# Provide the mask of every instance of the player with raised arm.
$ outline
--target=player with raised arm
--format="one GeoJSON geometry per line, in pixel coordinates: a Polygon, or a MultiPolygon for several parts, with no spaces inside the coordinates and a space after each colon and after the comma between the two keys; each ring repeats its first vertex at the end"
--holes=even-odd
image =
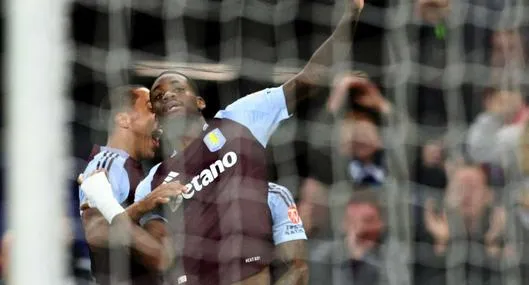
{"type": "Polygon", "coordinates": [[[159,241],[136,224],[140,217],[160,204],[168,202],[170,197],[176,197],[184,190],[179,184],[175,183],[160,186],[141,202],[133,203],[136,186],[144,176],[143,170],[137,159],[153,157],[155,149],[158,145],[157,139],[152,136],[153,131],[157,129],[154,115],[150,109],[149,90],[140,86],[126,86],[115,89],[110,95],[110,134],[106,147],[95,146],[81,179],[99,171],[81,184],[79,193],[82,206],[81,215],[87,241],[89,245],[93,274],[100,285],[110,284],[112,280],[132,282],[131,284],[156,284],[160,278],[159,272],[171,258],[166,256],[168,251],[159,241]],[[111,264],[110,251],[114,256],[124,259],[118,264],[111,264]],[[130,258],[127,248],[129,239],[135,258],[130,258]],[[129,270],[120,268],[120,264],[128,264],[129,270]],[[111,232],[113,238],[108,238],[111,232]]]}
{"type": "Polygon", "coordinates": [[[363,0],[354,1],[348,0],[344,8],[345,14],[330,38],[317,50],[303,70],[281,87],[266,89],[244,97],[218,112],[215,118],[206,122],[201,112],[206,106],[205,102],[198,94],[196,87],[181,73],[165,72],[156,79],[151,89],[151,102],[155,113],[159,116],[165,132],[177,150],[176,154],[151,170],[151,179],[141,183],[137,196],[144,187],[147,193],[156,186],[177,179],[185,183],[188,191],[177,200],[165,207],[142,218],[142,223],[158,234],[170,231],[175,240],[176,253],[179,257],[175,265],[174,282],[178,284],[266,284],[270,283],[268,268],[273,256],[273,243],[268,194],[265,149],[269,138],[282,120],[286,119],[293,113],[300,102],[313,96],[325,94],[322,90],[330,84],[332,63],[346,57],[350,50],[351,22],[356,19],[363,4],[363,0]]]}

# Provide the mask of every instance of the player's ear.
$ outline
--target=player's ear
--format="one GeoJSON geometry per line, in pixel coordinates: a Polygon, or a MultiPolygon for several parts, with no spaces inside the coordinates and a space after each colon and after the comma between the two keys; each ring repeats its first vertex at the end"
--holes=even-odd
{"type": "Polygon", "coordinates": [[[128,129],[130,126],[131,119],[130,116],[126,113],[122,112],[117,114],[116,113],[115,120],[116,125],[122,128],[128,129]]]}
{"type": "Polygon", "coordinates": [[[206,108],[206,104],[205,100],[201,97],[200,96],[196,96],[196,104],[199,111],[201,111],[205,109],[206,108]]]}

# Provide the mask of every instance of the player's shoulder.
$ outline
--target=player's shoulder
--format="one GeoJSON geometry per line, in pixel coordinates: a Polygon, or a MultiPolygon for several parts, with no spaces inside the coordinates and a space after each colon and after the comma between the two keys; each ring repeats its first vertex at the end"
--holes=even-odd
{"type": "Polygon", "coordinates": [[[207,124],[204,128],[204,133],[206,134],[219,129],[223,131],[224,132],[230,132],[235,129],[246,128],[244,124],[241,123],[230,118],[214,118],[210,120],[209,120],[207,124]]]}
{"type": "Polygon", "coordinates": [[[126,173],[125,164],[129,156],[124,152],[106,148],[101,148],[100,153],[95,154],[89,162],[85,170],[85,174],[89,174],[96,170],[105,170],[110,173],[126,173]]]}
{"type": "Polygon", "coordinates": [[[272,182],[268,182],[268,193],[269,201],[277,203],[277,202],[281,202],[287,205],[288,206],[294,206],[295,202],[293,197],[291,193],[287,187],[272,182]]]}
{"type": "Polygon", "coordinates": [[[221,148],[225,143],[230,142],[235,140],[246,139],[255,140],[255,137],[249,128],[240,120],[235,120],[232,118],[214,118],[210,120],[209,119],[207,127],[203,130],[203,136],[202,140],[211,151],[215,151],[221,148]]]}

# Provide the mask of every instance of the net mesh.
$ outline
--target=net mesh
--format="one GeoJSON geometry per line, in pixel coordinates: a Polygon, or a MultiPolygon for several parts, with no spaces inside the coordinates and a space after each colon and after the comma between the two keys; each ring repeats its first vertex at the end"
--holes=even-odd
{"type": "MultiPolygon", "coordinates": [[[[294,117],[282,125],[274,135],[268,148],[271,179],[289,188],[296,199],[309,236],[308,249],[312,284],[340,284],[340,278],[362,282],[377,280],[397,284],[436,282],[447,284],[498,284],[502,282],[523,284],[525,264],[524,258],[510,259],[487,251],[485,232],[468,240],[461,238],[449,244],[449,250],[439,255],[430,230],[424,219],[424,201],[432,196],[440,203],[444,198],[444,188],[451,180],[448,173],[464,160],[469,160],[466,144],[469,128],[483,110],[483,88],[493,85],[502,90],[524,90],[527,79],[528,34],[526,29],[529,5],[523,0],[451,1],[447,16],[435,25],[424,20],[431,16],[421,1],[367,0],[354,35],[350,62],[336,62],[337,69],[364,70],[387,98],[397,116],[387,119],[374,112],[361,109],[359,113],[373,119],[383,147],[372,159],[373,176],[368,188],[376,189],[384,209],[388,241],[380,249],[384,254],[376,257],[378,269],[353,276],[335,269],[344,262],[327,245],[341,242],[346,234],[343,223],[352,191],[366,188],[350,186],[366,167],[344,157],[340,144],[347,131],[340,119],[333,118],[325,112],[326,95],[305,104],[294,117]],[[426,156],[433,157],[436,167],[424,167],[426,156]]],[[[336,0],[224,0],[196,1],[78,0],[73,2],[71,32],[74,40],[72,106],[73,155],[78,171],[82,171],[93,144],[105,144],[107,124],[100,120],[99,105],[111,88],[130,83],[150,86],[157,75],[166,70],[177,70],[196,80],[208,105],[204,116],[209,117],[238,98],[270,86],[278,86],[300,71],[315,50],[331,33],[343,13],[343,2],[336,0]]],[[[507,232],[523,232],[524,226],[516,226],[510,214],[504,223],[507,232]]],[[[77,270],[88,270],[86,252],[79,249],[77,270]]],[[[510,196],[502,186],[495,189],[497,197],[510,196]]],[[[502,163],[486,168],[502,171],[502,163]]],[[[449,219],[454,229],[462,221],[449,219]]],[[[363,134],[371,136],[368,128],[363,134]]],[[[73,186],[73,197],[78,189],[73,186]]],[[[495,177],[491,169],[488,176],[495,177]]]]}

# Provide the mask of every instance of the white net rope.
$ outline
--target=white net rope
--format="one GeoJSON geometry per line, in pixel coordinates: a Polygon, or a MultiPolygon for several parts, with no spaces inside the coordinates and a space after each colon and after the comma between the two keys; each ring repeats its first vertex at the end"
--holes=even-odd
{"type": "MultiPolygon", "coordinates": [[[[377,188],[385,207],[387,232],[390,240],[384,248],[388,255],[379,259],[390,262],[376,271],[389,283],[497,284],[504,282],[522,285],[526,261],[496,258],[474,249],[485,237],[453,243],[440,259],[430,245],[434,242],[417,234],[427,231],[423,218],[424,200],[430,196],[442,201],[446,183],[433,183],[438,180],[451,180],[443,171],[466,157],[466,144],[469,127],[483,110],[483,89],[492,85],[503,90],[526,90],[529,34],[527,28],[529,4],[521,0],[475,0],[451,1],[447,16],[437,24],[429,24],[419,17],[418,1],[379,0],[367,1],[355,34],[350,63],[336,62],[336,70],[347,68],[364,71],[375,82],[392,105],[394,112],[406,118],[407,125],[403,127],[401,120],[384,120],[375,115],[383,147],[374,160],[375,167],[384,173],[377,188]],[[416,169],[421,168],[422,147],[434,141],[442,143],[441,174],[431,177],[416,169]],[[405,137],[403,130],[414,134],[405,137]]],[[[208,103],[206,115],[210,117],[218,110],[242,96],[270,86],[279,86],[301,69],[319,45],[330,35],[343,10],[343,2],[336,0],[289,1],[263,0],[186,1],[76,0],[73,6],[73,35],[75,39],[73,104],[74,157],[81,168],[93,143],[104,143],[106,123],[100,121],[99,103],[112,87],[133,83],[150,87],[155,76],[166,70],[177,70],[198,81],[201,93],[208,103]]],[[[335,258],[328,258],[327,241],[341,241],[344,234],[342,220],[353,188],[349,183],[355,179],[354,164],[340,152],[341,122],[325,114],[325,99],[308,104],[274,134],[269,147],[272,180],[288,187],[299,203],[312,209],[308,242],[312,284],[329,278],[333,284],[340,284],[336,272],[323,265],[341,263],[335,258]],[[306,178],[319,181],[319,185],[327,190],[311,190],[306,178]]],[[[500,187],[495,193],[503,198],[506,190],[500,187]]],[[[506,222],[508,229],[517,228],[506,222]]]]}

